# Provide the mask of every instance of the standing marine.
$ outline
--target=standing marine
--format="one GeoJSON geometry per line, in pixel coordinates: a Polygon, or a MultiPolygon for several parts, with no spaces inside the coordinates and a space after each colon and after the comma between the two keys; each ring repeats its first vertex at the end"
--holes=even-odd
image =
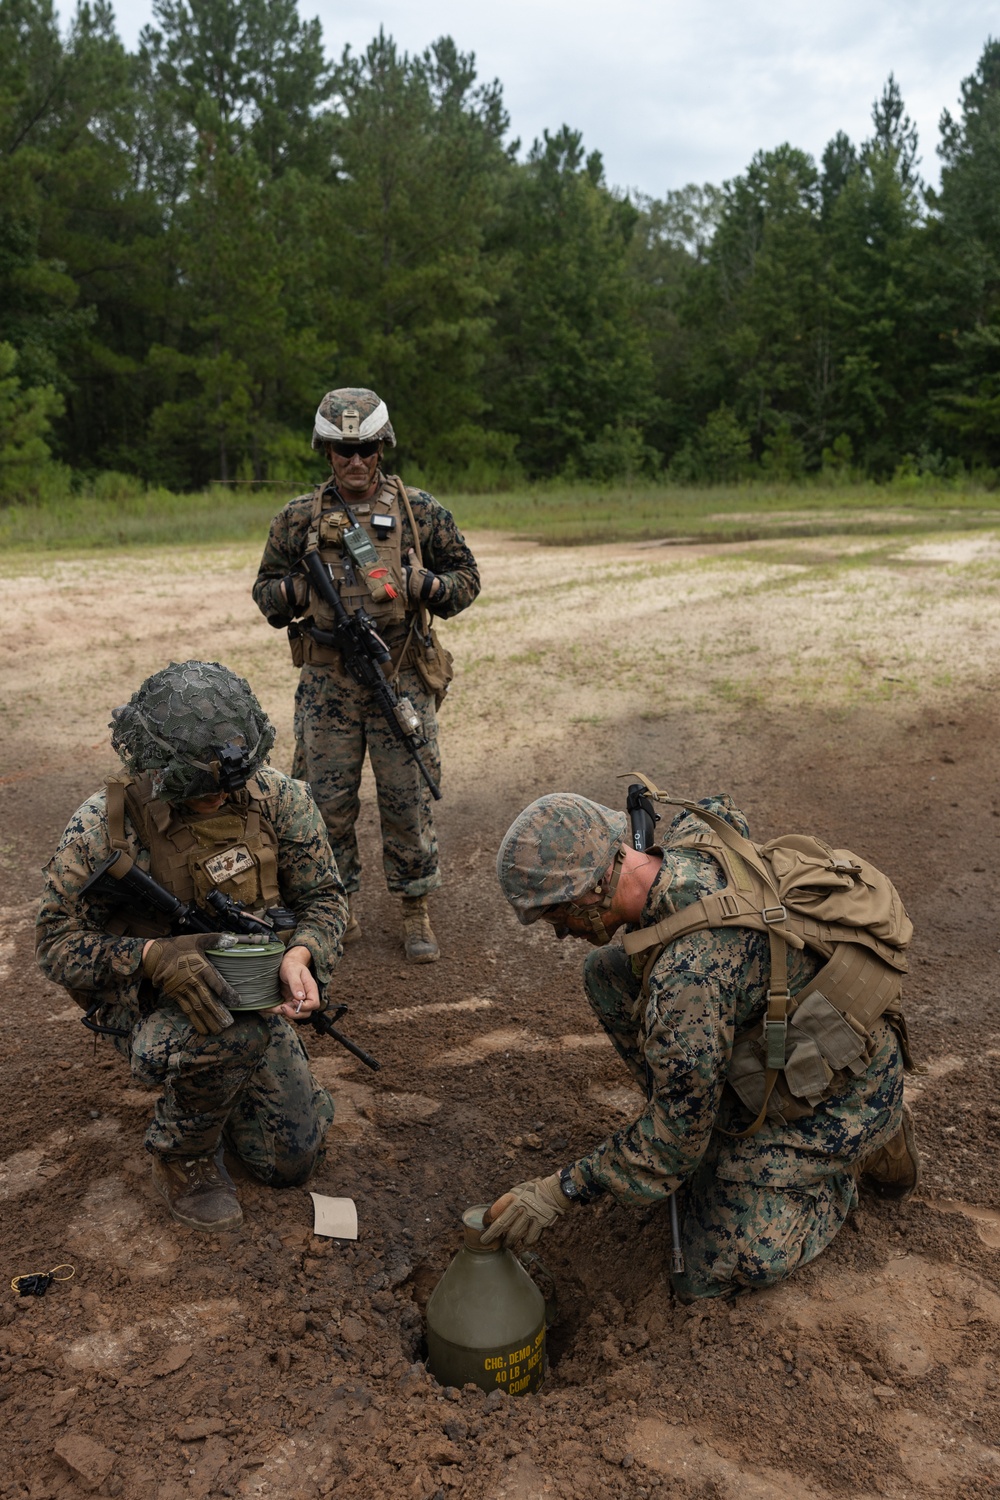
{"type": "Polygon", "coordinates": [[[395,691],[411,703],[419,720],[423,759],[435,783],[441,779],[436,714],[452,677],[451,656],[438,642],[429,617],[448,619],[475,601],[481,586],[476,562],[450,512],[424,490],[408,487],[382,467],[384,447],[396,443],[385,402],[368,388],[341,388],[325,394],[315,415],[312,446],[326,455],[333,476],[310,493],[291,500],[273,519],[252,597],[272,627],[288,627],[293,663],[301,669],[295,702],[295,776],[307,781],[322,814],[351,905],[345,943],[361,936],[354,898],[360,887],[361,870],[355,826],[360,811],[359,788],[366,749],[376,783],[385,876],[389,890],[401,898],[406,958],[419,963],[436,961],[441,953],[430,923],[427,897],[442,882],[429,790],[415,762],[391,728],[370,691],[345,670],[343,652],[331,638],[337,619],[302,565],[307,554],[318,553],[349,616],[360,610],[371,619],[391,658],[384,670],[395,691]]]}
{"type": "Polygon", "coordinates": [[[161,1090],[145,1135],[154,1185],[175,1221],[204,1232],[232,1231],[243,1221],[239,1201],[222,1156],[227,1148],[265,1185],[296,1186],[310,1178],[333,1115],[333,1100],[316,1082],[294,1025],[321,1009],[346,922],[347,902],[319,813],[306,787],[266,765],[275,732],[247,682],[216,662],[187,661],[154,673],[112,717],[112,741],[124,768],[75,812],[46,871],[37,924],[37,961],[48,978],[63,986],[129,1062],[136,1083],[161,1090]],[[209,910],[224,897],[284,929],[286,944],[278,975],[281,1003],[270,1009],[236,1011],[240,999],[205,953],[218,945],[218,934],[171,935],[171,919],[154,908],[117,899],[108,892],[133,870],[149,877],[178,901],[209,910]]]}
{"type": "Polygon", "coordinates": [[[682,805],[659,846],[640,850],[631,846],[626,815],[571,793],[540,797],[516,818],[500,845],[497,866],[501,889],[523,925],[543,919],[558,938],[577,937],[596,945],[583,967],[586,998],[647,1101],[631,1123],[552,1175],[516,1185],[492,1204],[485,1241],[530,1242],[572,1206],[589,1204],[606,1194],[633,1208],[680,1203],[673,1281],[681,1301],[715,1297],[777,1282],[822,1253],[855,1205],[861,1175],[887,1196],[903,1197],[916,1187],[919,1165],[903,1094],[905,1030],[899,1005],[900,977],[912,928],[892,883],[864,861],[800,835],[755,846],[742,813],[724,795],[682,805]]]}

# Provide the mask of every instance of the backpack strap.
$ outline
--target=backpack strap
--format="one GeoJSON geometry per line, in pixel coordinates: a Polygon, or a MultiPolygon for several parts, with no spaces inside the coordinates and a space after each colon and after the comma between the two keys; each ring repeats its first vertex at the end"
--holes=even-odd
{"type": "Polygon", "coordinates": [[[691,801],[660,792],[641,772],[632,772],[656,800],[685,808],[707,823],[729,855],[721,860],[731,879],[725,891],[706,897],[650,928],[625,936],[625,952],[638,952],[648,947],[661,948],[684,933],[721,925],[746,925],[767,932],[770,952],[770,973],[763,1027],[766,1072],[763,1103],[756,1119],[744,1132],[732,1133],[736,1139],[751,1137],[762,1127],[773,1090],[785,1061],[789,1000],[787,966],[787,947],[804,948],[804,940],[788,927],[788,914],[779,897],[771,873],[754,844],[737,832],[725,819],[691,801]],[[710,920],[723,910],[723,897],[737,920],[727,916],[710,920]],[[759,884],[755,889],[753,875],[759,884]]]}
{"type": "Polygon", "coordinates": [[[109,842],[112,848],[127,855],[128,849],[124,824],[126,786],[130,786],[130,778],[113,777],[108,779],[106,786],[106,805],[109,842]]]}

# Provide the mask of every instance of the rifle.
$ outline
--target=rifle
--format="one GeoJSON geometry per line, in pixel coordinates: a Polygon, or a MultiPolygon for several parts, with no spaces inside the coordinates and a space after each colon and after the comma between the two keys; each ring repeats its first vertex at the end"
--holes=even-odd
{"type": "MultiPolygon", "coordinates": [[[[98,867],[79,892],[82,899],[96,899],[118,906],[147,908],[165,917],[169,922],[171,935],[194,933],[234,933],[263,936],[275,941],[284,941],[281,935],[295,929],[295,914],[285,907],[269,907],[263,919],[257,918],[237,901],[220,891],[209,892],[206,898],[208,910],[196,903],[181,901],[135,864],[125,852],[118,849],[98,867]]],[[[369,1054],[348,1039],[333,1023],[347,1013],[347,1004],[336,1005],[332,1018],[322,1011],[313,1011],[306,1019],[319,1034],[331,1037],[372,1070],[379,1070],[380,1064],[369,1054]]],[[[95,1033],[121,1035],[121,1029],[101,1025],[95,1018],[103,1002],[98,1001],[82,1017],[82,1024],[95,1033]]]]}
{"type": "MultiPolygon", "coordinates": [[[[627,791],[626,809],[629,816],[632,846],[637,852],[643,852],[651,846],[655,836],[655,825],[661,820],[654,811],[652,801],[644,784],[636,782],[629,785],[627,791]]],[[[684,1259],[681,1246],[679,1218],[675,1192],[669,1196],[672,1249],[672,1269],[675,1274],[684,1272],[684,1259]]],[[[652,1077],[648,1061],[644,1063],[647,1103],[652,1099],[652,1077]]]]}
{"type": "MultiPolygon", "coordinates": [[[[391,655],[366,610],[359,605],[352,616],[342,601],[328,565],[323,562],[317,550],[305,553],[300,563],[316,592],[332,611],[335,621],[334,631],[324,631],[308,620],[292,629],[305,630],[317,643],[340,650],[346,671],[361,687],[370,691],[389,728],[414,762],[436,801],[441,799],[441,791],[421,759],[419,751],[428,742],[421,732],[420,718],[409,699],[398,695],[385,675],[384,664],[391,662],[391,655]]],[[[343,564],[346,578],[353,579],[353,565],[345,553],[343,564]]]]}

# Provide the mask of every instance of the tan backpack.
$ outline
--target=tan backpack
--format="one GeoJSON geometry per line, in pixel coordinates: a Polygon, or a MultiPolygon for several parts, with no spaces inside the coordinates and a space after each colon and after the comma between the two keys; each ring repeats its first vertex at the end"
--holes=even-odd
{"type": "Polygon", "coordinates": [[[761,1023],[736,1038],[727,1081],[756,1118],[742,1136],[754,1135],[768,1117],[782,1122],[811,1114],[822,1100],[842,1090],[850,1076],[865,1072],[875,1047],[869,1029],[883,1015],[899,1034],[906,1065],[910,1062],[905,1023],[900,1006],[901,976],[908,969],[905,953],[914,928],[889,877],[847,849],[835,849],[812,835],[790,834],[760,845],[742,837],[725,819],[691,801],[660,792],[642,773],[633,773],[657,802],[683,807],[703,820],[706,830],[669,842],[667,848],[691,848],[713,855],[725,873],[728,885],[650,926],[625,935],[624,948],[630,956],[651,951],[642,971],[644,992],[653,966],[667,944],[691,933],[723,926],[741,926],[768,933],[771,967],[766,1011],[761,1023]],[[788,992],[787,947],[814,949],[827,962],[793,999],[788,992]]]}

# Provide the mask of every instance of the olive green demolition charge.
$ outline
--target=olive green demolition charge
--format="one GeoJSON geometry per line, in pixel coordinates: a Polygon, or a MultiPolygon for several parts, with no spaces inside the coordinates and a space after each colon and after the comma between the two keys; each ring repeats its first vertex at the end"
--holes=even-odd
{"type": "Polygon", "coordinates": [[[486,1204],[468,1209],[463,1216],[464,1242],[433,1292],[427,1307],[428,1369],[440,1384],[460,1388],[470,1382],[489,1392],[498,1388],[513,1396],[537,1391],[543,1381],[545,1350],[545,1303],[542,1294],[515,1256],[498,1243],[485,1247],[480,1244],[486,1204]]]}
{"type": "Polygon", "coordinates": [[[273,942],[250,946],[221,946],[207,951],[207,957],[240,996],[240,1003],[229,1008],[240,1011],[265,1009],[280,1004],[278,973],[285,950],[283,943],[273,942]]]}

